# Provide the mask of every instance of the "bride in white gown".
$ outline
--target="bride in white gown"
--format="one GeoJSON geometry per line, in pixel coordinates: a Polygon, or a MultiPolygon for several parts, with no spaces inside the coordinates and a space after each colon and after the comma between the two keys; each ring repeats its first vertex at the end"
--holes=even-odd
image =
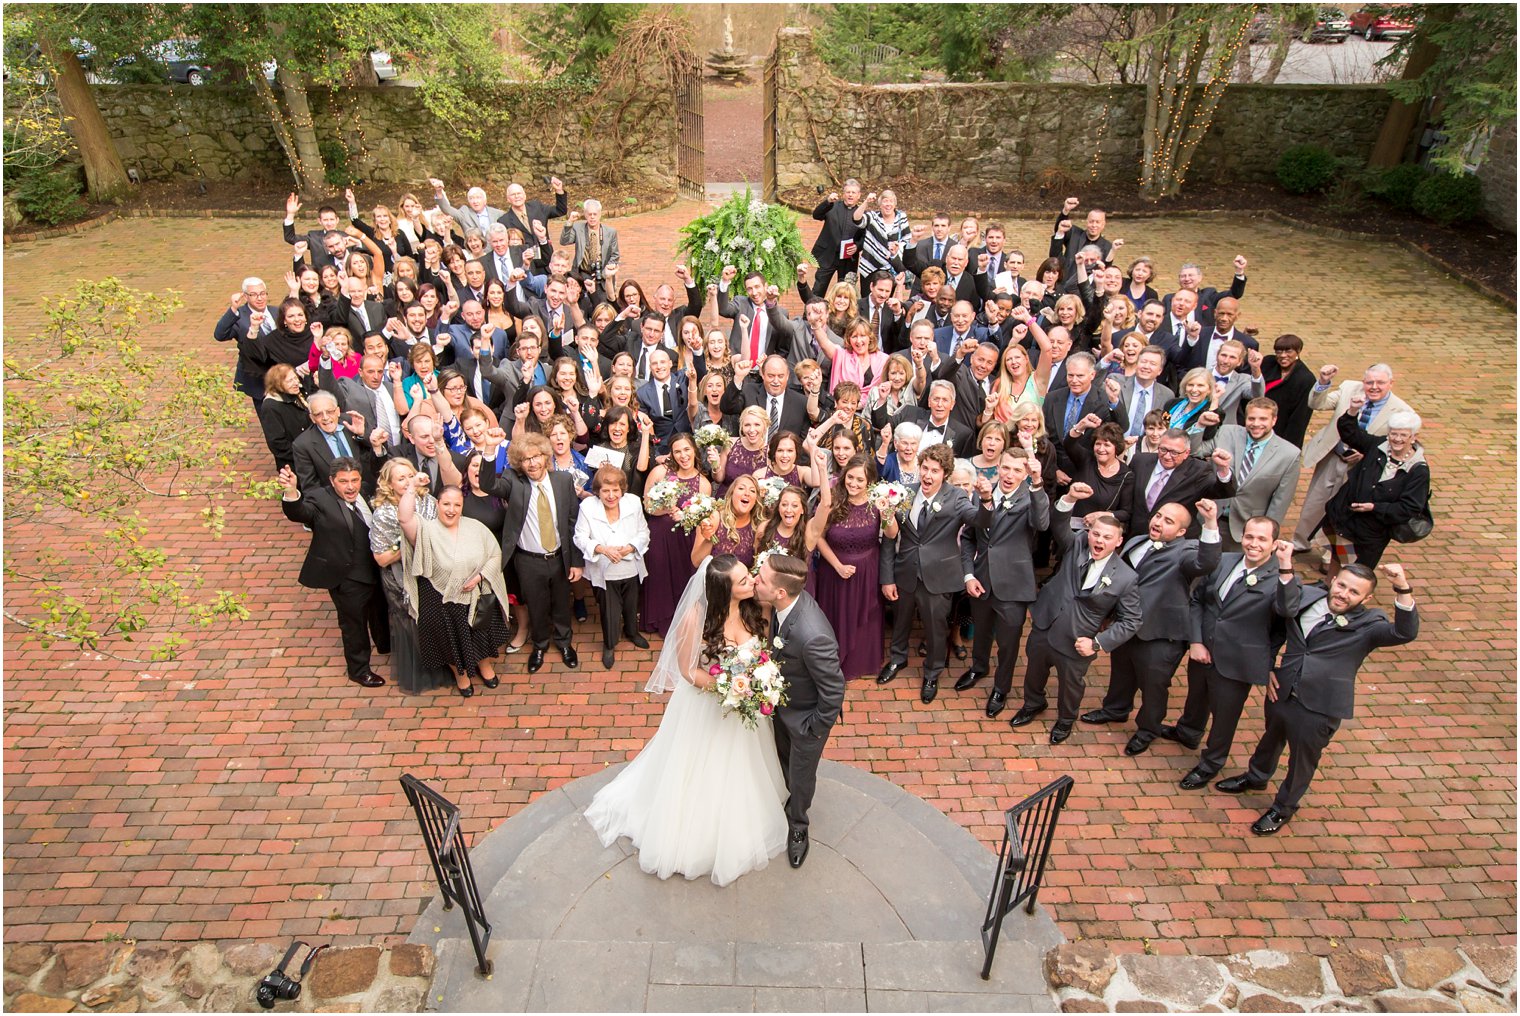
{"type": "Polygon", "coordinates": [[[675,619],[646,691],[673,691],[657,732],[634,760],[598,793],[584,815],[605,846],[626,835],[638,850],[641,869],[664,879],[677,872],[692,880],[708,874],[720,887],[762,867],[785,846],[789,826],[782,807],[788,795],[778,759],[771,717],[760,717],[756,730],[748,728],[737,715],[725,714],[718,696],[702,689],[713,681],[707,670],[716,652],[757,640],[767,629],[767,621],[754,597],[753,579],[748,569],[732,554],[709,558],[691,580],[676,609],[675,619]]]}

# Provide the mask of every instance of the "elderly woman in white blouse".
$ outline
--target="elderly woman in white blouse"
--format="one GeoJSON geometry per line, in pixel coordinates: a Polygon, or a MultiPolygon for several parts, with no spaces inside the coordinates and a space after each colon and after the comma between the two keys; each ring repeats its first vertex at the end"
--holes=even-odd
{"type": "Polygon", "coordinates": [[[604,642],[602,661],[605,669],[613,667],[614,651],[623,632],[638,649],[647,649],[650,643],[637,631],[640,585],[648,573],[644,558],[649,549],[650,535],[640,498],[627,492],[628,478],[621,468],[605,463],[592,475],[591,486],[594,496],[582,502],[574,532],[574,542],[584,555],[584,575],[597,592],[604,642]]]}

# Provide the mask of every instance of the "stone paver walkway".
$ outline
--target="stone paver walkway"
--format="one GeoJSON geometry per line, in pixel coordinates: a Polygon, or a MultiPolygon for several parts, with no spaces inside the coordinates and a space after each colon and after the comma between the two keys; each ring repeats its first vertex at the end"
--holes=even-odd
{"type": "MultiPolygon", "coordinates": [[[[1350,376],[1377,358],[1398,370],[1397,391],[1425,414],[1438,524],[1430,540],[1399,552],[1419,587],[1424,630],[1417,646],[1379,653],[1361,677],[1357,718],[1339,733],[1304,809],[1282,836],[1260,841],[1245,828],[1268,798],[1183,793],[1174,786],[1191,761],[1177,745],[1160,745],[1135,761],[1121,755],[1125,732],[1081,730],[1062,748],[982,717],[980,696],[946,691],[932,707],[919,704],[914,681],[854,685],[828,757],[880,775],[932,803],[993,849],[1003,810],[1032,789],[1068,772],[1077,783],[1042,898],[1067,936],[1110,940],[1124,949],[1221,954],[1263,947],[1328,954],[1345,947],[1515,937],[1515,758],[1514,317],[1408,255],[1371,243],[1334,240],[1247,218],[1114,221],[1128,253],[1153,255],[1170,279],[1183,258],[1201,261],[1211,284],[1224,285],[1235,252],[1252,258],[1242,322],[1305,337],[1311,366],[1333,360],[1350,376]]],[[[153,520],[203,566],[208,585],[245,589],[252,618],[171,665],[129,667],[63,648],[46,651],[5,627],[5,939],[272,940],[305,935],[350,942],[406,937],[435,890],[397,779],[411,771],[460,803],[476,838],[548,791],[630,757],[651,733],[662,707],[640,691],[651,653],[623,653],[615,673],[549,667],[530,679],[516,657],[501,688],[470,699],[361,692],[345,682],[328,600],[294,583],[306,540],[271,504],[248,504],[216,542],[168,509],[153,520]]],[[[12,350],[39,324],[41,307],[77,277],[115,275],[138,288],[183,290],[187,306],[150,344],[196,350],[231,367],[232,349],[211,342],[211,326],[244,273],[258,272],[277,286],[286,258],[273,210],[268,221],[128,220],[79,236],[6,247],[4,326],[12,350]]],[[[666,275],[673,231],[697,211],[688,203],[618,223],[630,274],[645,281],[666,275]]],[[[1047,222],[1011,221],[1010,240],[1037,261],[1047,222]]],[[[236,467],[265,476],[271,464],[252,423],[236,467]]],[[[1260,704],[1253,702],[1240,735],[1245,745],[1260,730],[1260,704]]],[[[593,624],[579,626],[582,660],[592,660],[593,624]]],[[[27,609],[23,588],[9,583],[7,606],[27,609]]],[[[13,527],[8,550],[42,537],[13,527]]],[[[1092,696],[1107,680],[1100,663],[1092,696]]]]}

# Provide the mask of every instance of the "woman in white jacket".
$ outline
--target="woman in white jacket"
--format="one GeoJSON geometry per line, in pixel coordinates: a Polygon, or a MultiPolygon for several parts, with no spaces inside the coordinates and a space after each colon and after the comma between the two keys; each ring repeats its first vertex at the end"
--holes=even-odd
{"type": "Polygon", "coordinates": [[[615,649],[623,632],[638,649],[649,649],[649,643],[637,630],[640,586],[648,572],[644,558],[649,549],[650,535],[640,498],[627,492],[627,478],[623,469],[605,464],[598,468],[591,481],[594,496],[582,502],[574,533],[574,540],[584,557],[584,576],[597,591],[604,641],[602,660],[605,669],[613,666],[615,649]]]}

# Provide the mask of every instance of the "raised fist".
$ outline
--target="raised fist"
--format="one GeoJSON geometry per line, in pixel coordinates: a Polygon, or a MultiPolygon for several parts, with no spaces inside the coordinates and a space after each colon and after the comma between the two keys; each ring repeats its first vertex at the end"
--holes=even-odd
{"type": "Polygon", "coordinates": [[[428,177],[428,182],[435,194],[442,193],[445,189],[443,181],[437,178],[428,177]]]}
{"type": "Polygon", "coordinates": [[[1062,215],[1068,215],[1080,206],[1080,199],[1075,196],[1070,196],[1063,201],[1062,210],[1062,215]]]}
{"type": "Polygon", "coordinates": [[[1237,255],[1233,261],[1237,275],[1244,275],[1246,272],[1248,261],[1244,255],[1237,255]]]}
{"type": "Polygon", "coordinates": [[[290,466],[284,466],[279,470],[277,481],[282,489],[286,492],[294,494],[298,492],[298,481],[296,476],[290,466]]]}
{"type": "Polygon", "coordinates": [[[1216,528],[1218,516],[1218,505],[1211,499],[1201,499],[1194,504],[1205,528],[1211,529],[1216,528]]]}
{"type": "Polygon", "coordinates": [[[1068,489],[1067,496],[1072,502],[1085,500],[1093,496],[1093,490],[1091,486],[1085,483],[1079,481],[1072,483],[1068,489]]]}
{"type": "Polygon", "coordinates": [[[737,268],[732,265],[725,265],[721,273],[721,278],[724,283],[730,283],[737,275],[737,268]]]}
{"type": "Polygon", "coordinates": [[[1320,385],[1327,386],[1331,383],[1338,373],[1338,366],[1331,364],[1325,364],[1320,370],[1318,376],[1318,382],[1320,385]]]}
{"type": "Polygon", "coordinates": [[[1220,472],[1228,471],[1232,463],[1232,455],[1228,450],[1217,447],[1210,458],[1220,472]]]}

